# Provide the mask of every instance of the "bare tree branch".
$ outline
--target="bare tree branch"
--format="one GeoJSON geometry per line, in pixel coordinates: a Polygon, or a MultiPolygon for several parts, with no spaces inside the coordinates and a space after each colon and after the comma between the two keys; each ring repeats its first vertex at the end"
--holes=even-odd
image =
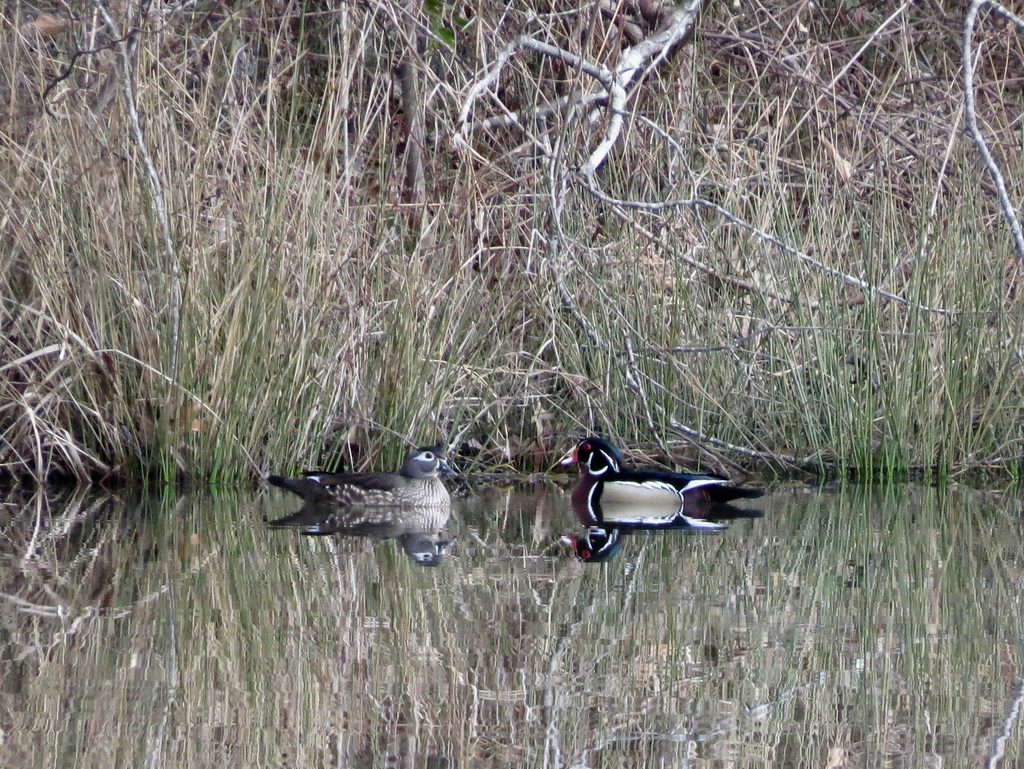
{"type": "Polygon", "coordinates": [[[1018,257],[1024,262],[1024,234],[1008,192],[1005,180],[978,125],[974,89],[975,64],[973,48],[973,36],[978,13],[982,6],[988,6],[1003,16],[1024,29],[1024,21],[999,4],[988,0],[972,0],[964,22],[964,31],[962,52],[965,108],[967,127],[995,183],[999,201],[1011,232],[1018,257]]]}
{"type": "Polygon", "coordinates": [[[622,130],[628,86],[639,73],[648,71],[666,59],[668,54],[692,29],[703,0],[692,0],[683,8],[671,13],[671,21],[667,28],[623,52],[610,83],[605,83],[610,95],[610,115],[608,127],[602,140],[578,171],[586,178],[591,179],[617,142],[622,130]]]}
{"type": "Polygon", "coordinates": [[[177,385],[180,327],[181,280],[177,257],[171,236],[167,206],[160,179],[146,145],[135,100],[131,59],[131,53],[136,35],[135,30],[126,37],[122,35],[115,21],[101,0],[94,0],[94,4],[115,43],[121,66],[122,91],[134,141],[145,169],[150,188],[151,201],[163,241],[166,272],[170,275],[171,287],[169,301],[172,332],[172,357],[170,375],[171,382],[177,385]]]}

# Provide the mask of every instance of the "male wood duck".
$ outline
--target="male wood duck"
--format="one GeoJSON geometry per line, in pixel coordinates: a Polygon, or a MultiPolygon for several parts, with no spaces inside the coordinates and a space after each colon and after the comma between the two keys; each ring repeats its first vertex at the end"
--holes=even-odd
{"type": "Polygon", "coordinates": [[[572,494],[572,506],[577,516],[585,526],[603,529],[661,529],[665,528],[715,531],[726,527],[717,521],[740,517],[757,517],[761,512],[727,505],[732,500],[757,498],[763,495],[763,490],[742,488],[728,485],[728,479],[716,475],[677,473],[637,470],[625,467],[621,453],[611,443],[596,437],[590,437],[580,441],[562,465],[580,464],[580,478],[572,494]]]}
{"type": "Polygon", "coordinates": [[[420,447],[411,452],[398,473],[307,473],[301,478],[286,478],[270,474],[267,479],[270,484],[290,491],[300,496],[306,505],[295,516],[301,515],[308,508],[317,508],[318,512],[358,506],[385,506],[450,504],[450,496],[439,475],[457,475],[449,464],[443,447],[439,444],[434,446],[420,447]]]}

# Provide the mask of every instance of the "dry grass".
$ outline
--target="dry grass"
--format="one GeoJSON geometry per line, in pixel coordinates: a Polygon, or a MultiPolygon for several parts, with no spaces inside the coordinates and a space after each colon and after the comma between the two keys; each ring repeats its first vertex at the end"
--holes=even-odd
{"type": "MultiPolygon", "coordinates": [[[[620,201],[708,200],[834,270],[904,298],[899,304],[773,247],[710,210],[676,205],[648,212],[595,198],[568,170],[583,162],[604,130],[584,110],[531,119],[537,106],[592,83],[561,62],[528,54],[514,57],[476,119],[522,110],[523,125],[478,131],[463,152],[448,143],[466,93],[507,40],[522,32],[610,66],[623,47],[605,15],[555,13],[523,3],[432,5],[412,24],[398,2],[338,7],[251,4],[180,11],[158,2],[141,22],[131,69],[144,138],[168,212],[169,254],[117,75],[120,55],[102,24],[87,13],[52,38],[33,30],[30,16],[10,16],[0,39],[0,193],[7,201],[0,244],[0,476],[233,480],[299,465],[397,461],[404,442],[462,435],[481,463],[541,467],[577,433],[600,430],[627,444],[655,442],[681,456],[710,458],[680,445],[675,424],[777,461],[829,463],[879,470],[1005,465],[1021,455],[1020,268],[974,151],[960,135],[959,7],[949,3],[911,9],[873,36],[892,9],[884,4],[843,11],[806,6],[707,7],[696,39],[651,73],[632,101],[623,137],[597,178],[602,191],[620,201]],[[426,136],[411,142],[395,69],[414,67],[426,136]],[[427,188],[423,204],[407,203],[409,145],[421,156],[427,188]]],[[[1019,176],[1021,35],[983,20],[978,112],[1011,181],[1019,176]]],[[[754,457],[725,451],[714,463],[754,457]]]]}

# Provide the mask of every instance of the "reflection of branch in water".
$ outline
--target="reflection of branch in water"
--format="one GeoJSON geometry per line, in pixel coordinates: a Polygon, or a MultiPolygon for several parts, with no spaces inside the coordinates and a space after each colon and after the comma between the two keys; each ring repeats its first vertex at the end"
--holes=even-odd
{"type": "MultiPolygon", "coordinates": [[[[1019,689],[1016,697],[1011,705],[1007,716],[1003,724],[1003,729],[994,742],[992,753],[987,763],[987,767],[994,769],[998,766],[1004,755],[1006,741],[1011,733],[1019,715],[1024,696],[1024,676],[1022,676],[1019,689]]],[[[1020,648],[1022,660],[1024,658],[1024,640],[1020,648]]]]}
{"type": "MultiPolygon", "coordinates": [[[[0,557],[0,601],[13,609],[14,625],[13,630],[14,659],[21,661],[36,655],[43,658],[81,633],[93,627],[96,621],[121,620],[171,591],[172,584],[168,581],[127,605],[112,606],[115,573],[125,564],[125,547],[136,547],[146,551],[151,544],[144,530],[135,531],[124,524],[126,503],[118,497],[91,494],[81,490],[69,495],[51,495],[39,490],[27,499],[4,498],[4,506],[16,509],[12,524],[7,527],[0,557]],[[23,627],[18,618],[33,618],[31,627],[23,627]],[[126,544],[125,533],[130,532],[131,544],[126,544]]],[[[214,548],[178,578],[185,578],[204,570],[220,551],[214,548]]]]}
{"type": "Polygon", "coordinates": [[[175,618],[176,614],[176,605],[172,585],[167,585],[168,607],[169,641],[167,659],[167,694],[162,716],[155,735],[148,763],[150,769],[157,766],[162,753],[163,737],[176,696],[178,681],[176,649],[177,645],[177,638],[175,618]]]}

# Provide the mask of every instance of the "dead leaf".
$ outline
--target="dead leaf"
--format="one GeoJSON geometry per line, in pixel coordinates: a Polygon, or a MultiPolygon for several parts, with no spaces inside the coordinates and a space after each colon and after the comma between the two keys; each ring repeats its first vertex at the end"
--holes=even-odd
{"type": "Polygon", "coordinates": [[[53,38],[63,33],[67,28],[67,22],[49,14],[40,14],[31,22],[21,25],[20,30],[22,34],[31,39],[36,38],[53,38]]]}
{"type": "Polygon", "coordinates": [[[844,181],[848,181],[852,177],[854,169],[853,164],[842,156],[838,150],[826,136],[820,137],[828,149],[836,168],[838,176],[844,181]]]}

